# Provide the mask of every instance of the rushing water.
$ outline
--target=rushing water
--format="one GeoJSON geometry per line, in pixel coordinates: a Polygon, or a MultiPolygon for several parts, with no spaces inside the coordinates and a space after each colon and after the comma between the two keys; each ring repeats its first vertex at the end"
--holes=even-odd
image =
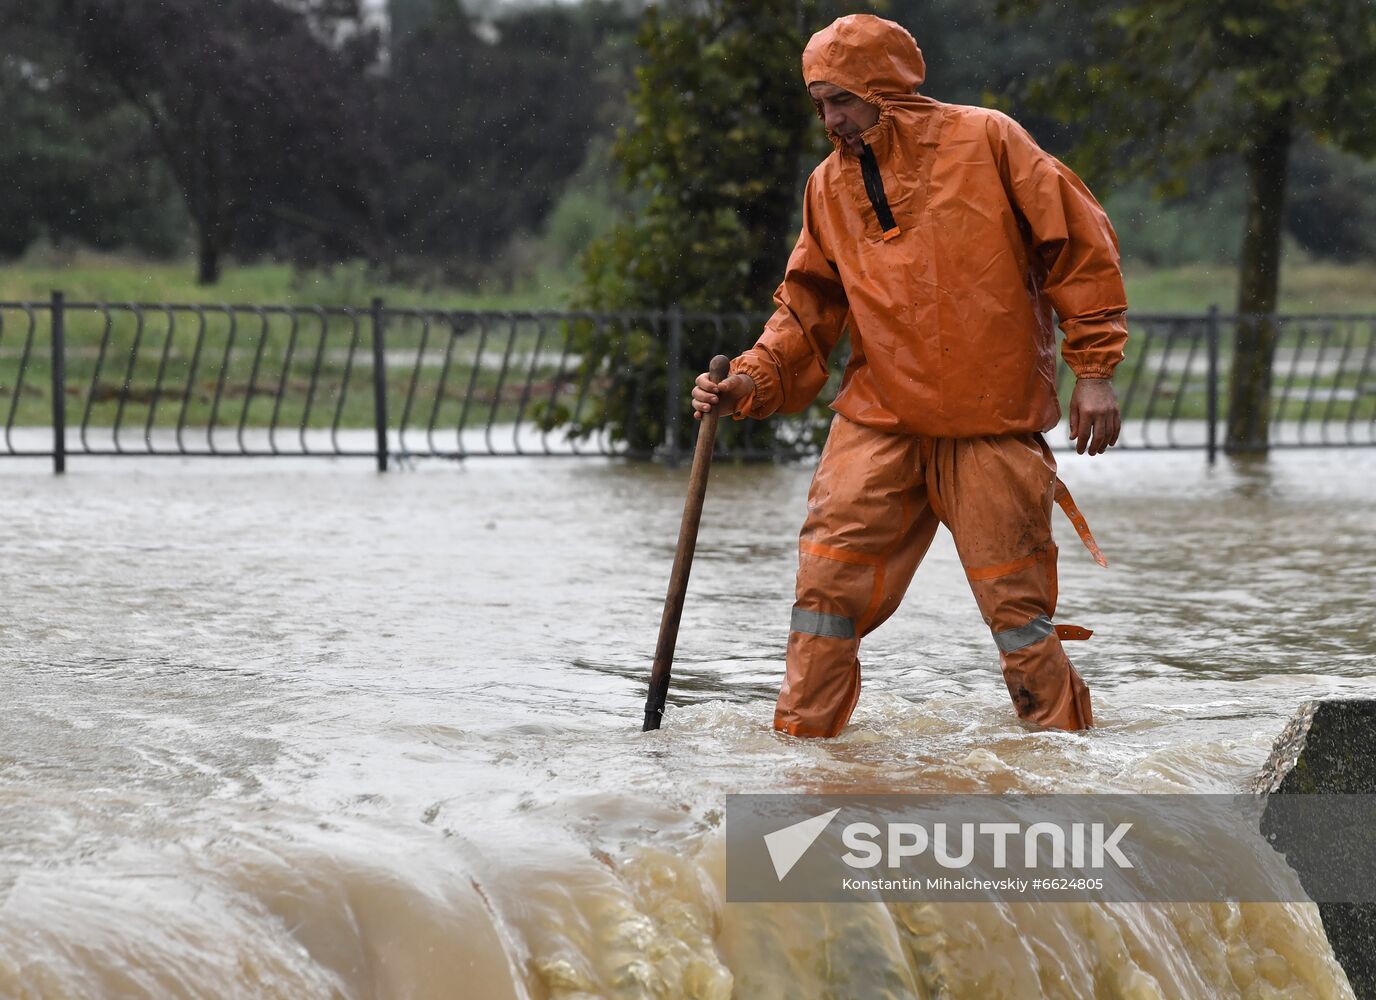
{"type": "Polygon", "coordinates": [[[864,644],[865,687],[853,725],[836,741],[800,742],[771,732],[809,468],[721,467],[713,472],[664,730],[639,733],[646,679],[681,509],[686,472],[589,460],[485,461],[377,477],[364,464],[84,461],[60,480],[32,465],[0,469],[4,503],[0,701],[0,995],[23,997],[1015,997],[1349,997],[1311,905],[724,904],[721,804],[729,791],[1230,791],[1243,789],[1301,699],[1372,690],[1373,456],[1340,451],[1276,454],[1269,462],[1207,469],[1198,453],[1063,457],[1062,470],[1112,564],[1095,567],[1061,517],[1061,617],[1099,633],[1070,649],[1094,693],[1097,728],[1086,735],[1031,731],[1015,722],[991,647],[947,537],[939,536],[901,611],[864,644]]]}

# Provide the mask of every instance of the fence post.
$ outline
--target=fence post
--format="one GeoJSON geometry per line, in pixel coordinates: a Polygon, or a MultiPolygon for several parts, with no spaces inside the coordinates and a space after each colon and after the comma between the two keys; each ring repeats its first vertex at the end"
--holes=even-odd
{"type": "Polygon", "coordinates": [[[388,417],[387,412],[384,337],[385,322],[383,298],[374,296],[371,306],[373,369],[373,387],[376,435],[376,453],[377,471],[387,472],[389,455],[387,437],[388,417]]]}
{"type": "Polygon", "coordinates": [[[66,449],[65,444],[65,304],[64,293],[54,290],[51,295],[50,313],[53,445],[53,474],[65,474],[66,449]]]}
{"type": "Polygon", "coordinates": [[[669,335],[667,371],[665,427],[665,463],[672,468],[676,468],[680,461],[679,435],[681,398],[679,384],[683,334],[683,316],[681,307],[675,303],[668,311],[669,335]]]}
{"type": "Polygon", "coordinates": [[[1207,398],[1207,461],[1209,465],[1215,464],[1217,455],[1217,435],[1219,388],[1218,384],[1219,372],[1219,307],[1215,304],[1209,307],[1206,330],[1208,357],[1207,398]]]}

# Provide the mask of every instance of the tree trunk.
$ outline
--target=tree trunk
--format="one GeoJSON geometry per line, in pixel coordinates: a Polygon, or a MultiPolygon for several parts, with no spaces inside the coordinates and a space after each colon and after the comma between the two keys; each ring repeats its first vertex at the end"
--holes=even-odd
{"type": "Polygon", "coordinates": [[[205,139],[195,160],[200,176],[193,202],[201,208],[197,215],[199,250],[198,284],[204,286],[217,284],[221,274],[220,255],[224,245],[224,211],[220,201],[219,168],[220,144],[215,141],[214,121],[210,118],[212,131],[205,139]]]}
{"type": "Polygon", "coordinates": [[[1246,155],[1248,190],[1245,231],[1241,251],[1239,293],[1231,372],[1225,448],[1229,453],[1265,452],[1268,448],[1272,367],[1278,328],[1274,313],[1277,303],[1283,214],[1289,152],[1292,140],[1291,108],[1287,105],[1265,123],[1246,155]]]}
{"type": "Polygon", "coordinates": [[[217,284],[221,275],[220,258],[220,248],[209,224],[205,224],[200,229],[198,241],[198,285],[208,286],[217,284]]]}

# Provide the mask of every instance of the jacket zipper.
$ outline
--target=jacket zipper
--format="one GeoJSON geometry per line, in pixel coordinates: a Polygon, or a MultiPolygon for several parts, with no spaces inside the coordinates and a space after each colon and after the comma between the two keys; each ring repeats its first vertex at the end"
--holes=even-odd
{"type": "Polygon", "coordinates": [[[866,143],[862,147],[860,158],[863,180],[867,195],[880,225],[882,238],[886,242],[899,236],[901,232],[895,221],[884,190],[882,178],[876,158],[870,146],[866,143]]]}

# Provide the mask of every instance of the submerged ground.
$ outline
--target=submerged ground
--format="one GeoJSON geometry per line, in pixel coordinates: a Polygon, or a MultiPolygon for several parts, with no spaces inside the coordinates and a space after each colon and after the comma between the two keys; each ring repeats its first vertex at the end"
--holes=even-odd
{"type": "Polygon", "coordinates": [[[1310,905],[743,905],[722,903],[721,804],[729,791],[1242,791],[1297,703],[1311,696],[1369,691],[1376,672],[1370,614],[1372,456],[1362,451],[1307,451],[1208,470],[1197,453],[1062,457],[1062,471],[1112,564],[1099,570],[1060,516],[1062,618],[1098,632],[1070,651],[1094,692],[1097,728],[1088,734],[1034,732],[1016,724],[993,653],[947,537],[939,537],[901,612],[864,644],[865,687],[854,724],[838,741],[796,742],[769,729],[788,625],[795,545],[810,469],[721,467],[713,473],[664,731],[638,733],[647,677],[687,472],[589,460],[482,460],[381,476],[358,464],[81,461],[65,479],[20,462],[0,468],[5,504],[0,630],[0,996],[1062,997],[1348,996],[1310,905]]]}

